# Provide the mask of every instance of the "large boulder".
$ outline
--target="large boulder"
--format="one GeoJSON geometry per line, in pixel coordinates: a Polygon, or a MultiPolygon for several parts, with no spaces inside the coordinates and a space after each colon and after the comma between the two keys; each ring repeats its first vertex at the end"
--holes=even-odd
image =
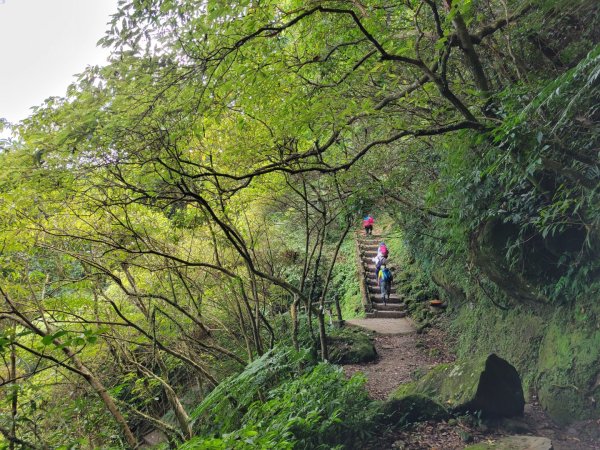
{"type": "Polygon", "coordinates": [[[345,328],[337,330],[328,337],[329,351],[329,361],[336,364],[351,364],[364,363],[374,361],[377,357],[377,353],[370,336],[362,330],[351,328],[345,328]]]}
{"type": "Polygon", "coordinates": [[[397,391],[392,394],[392,398],[400,399],[409,395],[423,394],[446,406],[453,412],[473,412],[480,411],[484,417],[509,417],[523,414],[525,402],[520,378],[515,368],[506,361],[494,354],[488,356],[446,364],[442,364],[437,366],[417,381],[400,386],[397,391]]]}

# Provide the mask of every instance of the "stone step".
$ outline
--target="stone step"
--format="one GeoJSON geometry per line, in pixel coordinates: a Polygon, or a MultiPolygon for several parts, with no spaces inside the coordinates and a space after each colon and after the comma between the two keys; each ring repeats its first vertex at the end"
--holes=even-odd
{"type": "MultiPolygon", "coordinates": [[[[403,296],[401,296],[397,294],[391,294],[388,300],[387,299],[387,303],[403,303],[404,299],[403,296]]],[[[369,295],[371,302],[382,302],[382,298],[381,294],[373,294],[369,295]]]]}
{"type": "Polygon", "coordinates": [[[406,316],[406,312],[404,311],[380,311],[374,310],[376,311],[366,313],[366,317],[369,318],[402,318],[406,316]]]}
{"type": "MultiPolygon", "coordinates": [[[[375,285],[368,285],[368,290],[370,295],[377,295],[381,293],[381,291],[379,287],[375,285]]],[[[396,290],[394,286],[392,286],[390,294],[392,295],[396,294],[396,290]]]]}
{"type": "MultiPolygon", "coordinates": [[[[367,264],[363,264],[363,268],[367,274],[371,273],[375,274],[375,265],[374,263],[371,263],[367,264]]],[[[393,267],[388,264],[385,266],[392,271],[393,274],[395,271],[394,267],[393,267]]]]}
{"type": "Polygon", "coordinates": [[[372,241],[370,242],[364,242],[359,244],[359,249],[362,251],[377,250],[379,246],[379,242],[377,241],[372,241]]]}
{"type": "MultiPolygon", "coordinates": [[[[363,268],[365,268],[375,270],[376,265],[375,264],[372,260],[364,261],[363,259],[363,268]]],[[[385,265],[391,270],[394,271],[395,269],[395,267],[391,264],[389,262],[385,265]]]]}
{"type": "Polygon", "coordinates": [[[380,235],[373,235],[367,236],[369,237],[362,235],[364,236],[359,237],[358,242],[361,244],[363,244],[378,243],[385,239],[380,235]]]}
{"type": "Polygon", "coordinates": [[[392,303],[388,302],[387,304],[380,303],[378,302],[374,302],[373,301],[372,306],[374,310],[383,311],[405,311],[406,309],[406,304],[404,303],[392,303]]]}
{"type": "Polygon", "coordinates": [[[377,250],[379,247],[379,242],[375,241],[367,243],[364,243],[359,245],[360,250],[363,251],[377,251],[377,250]]]}
{"type": "MultiPolygon", "coordinates": [[[[372,270],[367,270],[365,274],[366,275],[366,279],[367,285],[377,285],[377,278],[374,267],[372,270]]],[[[394,284],[394,283],[395,282],[391,283],[394,284]]]]}
{"type": "MultiPolygon", "coordinates": [[[[367,279],[367,286],[370,288],[374,288],[379,289],[378,284],[377,286],[377,281],[374,275],[373,274],[373,278],[369,277],[367,279]]],[[[392,288],[393,290],[394,288],[394,282],[392,288]]]]}

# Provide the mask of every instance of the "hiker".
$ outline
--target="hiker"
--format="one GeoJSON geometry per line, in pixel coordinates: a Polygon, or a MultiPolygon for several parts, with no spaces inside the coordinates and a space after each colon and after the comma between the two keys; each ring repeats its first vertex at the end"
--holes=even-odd
{"type": "Polygon", "coordinates": [[[365,235],[372,235],[373,225],[374,221],[373,217],[369,214],[363,218],[363,226],[365,230],[365,235]]]}
{"type": "Polygon", "coordinates": [[[378,254],[382,254],[384,256],[382,257],[388,258],[389,254],[388,248],[384,242],[380,242],[378,250],[378,254]]]}
{"type": "Polygon", "coordinates": [[[382,298],[384,305],[387,305],[387,302],[390,298],[391,289],[391,285],[393,280],[393,276],[391,270],[386,267],[386,264],[382,264],[377,277],[377,281],[380,288],[382,298]]]}
{"type": "Polygon", "coordinates": [[[382,265],[387,263],[387,259],[382,253],[378,251],[377,256],[373,258],[372,259],[372,260],[375,264],[375,275],[378,276],[380,269],[382,265]]]}

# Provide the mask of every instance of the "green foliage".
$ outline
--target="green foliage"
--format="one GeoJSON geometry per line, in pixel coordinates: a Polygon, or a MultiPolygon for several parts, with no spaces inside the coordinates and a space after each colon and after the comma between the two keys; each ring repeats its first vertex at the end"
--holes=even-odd
{"type": "MultiPolygon", "coordinates": [[[[165,398],[159,375],[178,392],[189,392],[188,384],[214,385],[273,344],[290,339],[288,309],[296,294],[312,301],[340,299],[345,319],[358,315],[360,300],[353,245],[348,238],[337,260],[329,292],[325,295],[325,280],[333,249],[349,219],[368,209],[388,210],[403,237],[390,237],[391,254],[401,270],[395,280],[416,319],[429,320],[423,301],[439,295],[455,307],[474,304],[473,314],[458,313],[463,347],[493,344],[493,330],[527,336],[514,315],[492,314],[503,326],[483,328],[488,308],[516,306],[535,339],[561,346],[557,372],[546,376],[562,385],[569,371],[568,348],[584,351],[597,341],[590,324],[597,315],[588,302],[597,291],[599,231],[598,166],[598,7],[594,1],[536,0],[526,12],[521,1],[455,1],[449,11],[415,0],[400,3],[329,1],[248,2],[146,0],[121,2],[102,45],[112,46],[114,57],[106,67],[88,68],[61,98],[51,98],[20,126],[18,139],[0,142],[0,192],[0,283],[16,306],[5,307],[7,321],[28,329],[0,336],[0,349],[7,353],[18,342],[19,433],[42,447],[64,440],[99,447],[119,441],[113,424],[95,403],[88,409],[70,405],[53,421],[64,382],[76,398],[92,404],[81,384],[53,366],[57,358],[73,369],[70,349],[111,393],[153,417],[171,417],[154,398],[165,398]],[[540,338],[538,315],[546,320],[559,305],[583,330],[570,339],[559,330],[540,338]],[[478,62],[456,46],[457,24],[465,22],[491,89],[483,93],[470,72],[478,62]],[[35,395],[53,401],[44,417],[28,405],[35,395]],[[155,358],[166,359],[166,375],[155,358]],[[98,425],[98,441],[89,433],[98,425]]],[[[291,425],[280,417],[270,392],[283,382],[301,397],[302,386],[292,384],[310,374],[305,357],[277,349],[216,388],[193,413],[196,427],[222,436],[197,445],[286,447],[323,421],[327,429],[309,445],[323,445],[338,432],[337,411],[318,404],[316,391],[307,390],[306,403],[315,407],[291,425]],[[272,418],[274,432],[250,410],[272,418]],[[322,418],[322,410],[332,413],[333,423],[322,418]]],[[[314,352],[315,338],[304,325],[298,339],[314,352]]],[[[312,382],[335,383],[336,375],[320,368],[312,382]]],[[[515,354],[525,369],[530,348],[515,354]]],[[[278,392],[288,414],[293,401],[278,392]]],[[[12,417],[2,416],[3,426],[10,430],[12,417]]],[[[536,369],[525,374],[532,386],[536,369]]]]}
{"type": "MultiPolygon", "coordinates": [[[[563,72],[536,73],[526,81],[512,84],[491,100],[497,119],[497,126],[487,134],[464,132],[432,142],[433,149],[422,148],[413,158],[437,174],[430,177],[417,175],[418,164],[390,171],[390,184],[408,186],[425,199],[425,206],[435,214],[425,214],[415,198],[405,193],[394,215],[402,228],[410,263],[404,265],[402,291],[415,318],[427,320],[425,310],[417,308],[418,300],[432,294],[429,279],[434,281],[442,298],[448,300],[460,356],[494,352],[503,355],[517,367],[528,392],[539,392],[542,403],[559,419],[594,415],[589,400],[598,374],[588,366],[589,357],[597,359],[595,319],[597,310],[592,299],[597,298],[600,237],[598,150],[600,134],[597,105],[600,98],[600,47],[575,41],[571,45],[572,68],[563,72]]],[[[544,4],[552,13],[544,21],[569,22],[560,12],[555,1],[544,4]]],[[[591,7],[591,2],[581,2],[581,12],[591,7]]],[[[567,37],[554,34],[553,38],[564,41],[567,37]]]]}
{"type": "Polygon", "coordinates": [[[362,300],[359,285],[355,243],[354,239],[347,238],[346,242],[342,246],[335,266],[332,280],[333,284],[332,289],[332,295],[337,296],[339,300],[343,319],[345,320],[364,316],[364,310],[362,307],[362,300]]]}
{"type": "Polygon", "coordinates": [[[185,443],[179,448],[213,448],[217,449],[234,448],[275,448],[279,449],[300,448],[329,448],[358,445],[359,440],[366,438],[374,424],[371,403],[364,388],[365,377],[355,376],[347,380],[341,368],[324,363],[313,366],[313,360],[286,348],[276,348],[248,366],[244,372],[221,383],[196,409],[192,415],[200,420],[196,427],[202,436],[185,443]]]}
{"type": "Polygon", "coordinates": [[[370,401],[364,388],[365,377],[355,376],[347,381],[342,369],[322,362],[308,373],[297,379],[287,382],[269,393],[269,399],[265,404],[256,403],[250,409],[245,418],[248,423],[266,431],[277,430],[278,434],[290,433],[295,441],[296,448],[331,448],[337,445],[356,443],[359,439],[367,437],[370,426],[368,405],[370,401]]]}
{"type": "Polygon", "coordinates": [[[260,358],[249,364],[244,371],[221,382],[190,414],[191,418],[197,422],[196,427],[208,432],[227,433],[232,431],[239,427],[244,413],[253,403],[270,389],[302,370],[301,365],[310,364],[311,359],[306,352],[297,353],[291,347],[275,347],[260,358]]]}
{"type": "Polygon", "coordinates": [[[279,430],[275,430],[266,432],[260,432],[245,427],[245,428],[226,434],[221,437],[208,438],[202,437],[194,437],[178,447],[178,450],[194,450],[198,449],[217,450],[225,450],[236,449],[245,450],[262,449],[289,450],[296,448],[288,432],[281,434],[279,430]]]}

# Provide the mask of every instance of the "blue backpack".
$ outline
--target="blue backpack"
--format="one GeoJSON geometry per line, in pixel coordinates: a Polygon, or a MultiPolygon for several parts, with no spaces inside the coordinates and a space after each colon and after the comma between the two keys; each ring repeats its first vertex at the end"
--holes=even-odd
{"type": "Polygon", "coordinates": [[[390,281],[392,280],[392,276],[391,272],[388,268],[384,268],[383,270],[382,268],[382,280],[385,281],[390,281]]]}

